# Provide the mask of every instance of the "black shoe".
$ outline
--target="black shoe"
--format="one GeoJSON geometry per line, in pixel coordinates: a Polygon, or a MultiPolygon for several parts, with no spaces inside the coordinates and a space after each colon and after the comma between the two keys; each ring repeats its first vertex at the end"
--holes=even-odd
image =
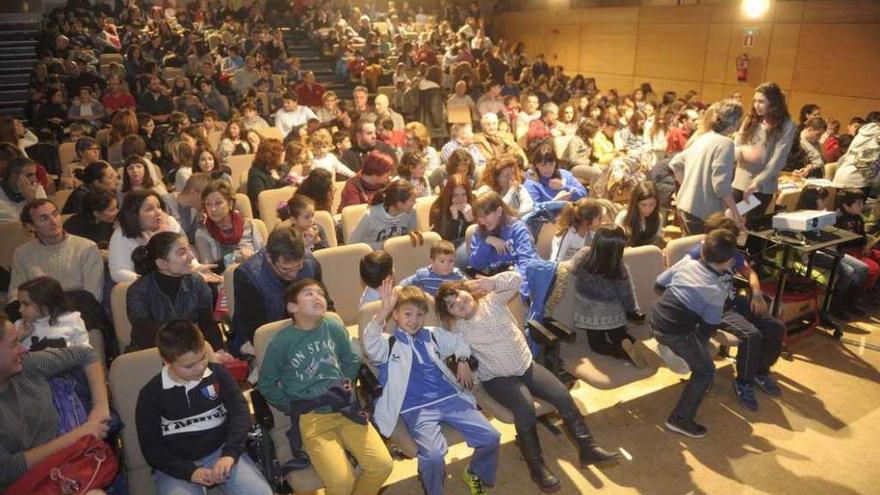
{"type": "Polygon", "coordinates": [[[599,464],[617,460],[622,456],[619,452],[610,452],[596,445],[595,441],[588,428],[581,414],[577,410],[572,414],[561,415],[567,429],[578,449],[579,455],[579,466],[583,469],[590,465],[599,464]]]}
{"type": "Polygon", "coordinates": [[[708,430],[703,426],[698,424],[692,420],[681,418],[677,416],[670,416],[666,421],[665,426],[667,430],[687,436],[691,438],[702,438],[706,436],[708,430]]]}
{"type": "Polygon", "coordinates": [[[546,466],[543,459],[538,438],[536,426],[532,426],[524,429],[518,429],[517,442],[526,463],[532,480],[543,493],[553,493],[561,490],[561,482],[546,466]]]}

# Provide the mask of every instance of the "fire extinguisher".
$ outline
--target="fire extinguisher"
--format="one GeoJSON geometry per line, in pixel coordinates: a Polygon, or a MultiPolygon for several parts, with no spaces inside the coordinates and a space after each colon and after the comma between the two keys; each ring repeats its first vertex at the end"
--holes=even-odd
{"type": "Polygon", "coordinates": [[[746,53],[741,53],[736,59],[736,70],[737,80],[741,82],[745,82],[748,78],[748,74],[749,58],[746,53]]]}

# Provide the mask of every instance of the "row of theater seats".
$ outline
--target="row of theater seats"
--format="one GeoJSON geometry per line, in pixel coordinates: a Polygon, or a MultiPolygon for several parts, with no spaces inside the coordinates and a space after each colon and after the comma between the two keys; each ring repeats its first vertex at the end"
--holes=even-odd
{"type": "MultiPolygon", "coordinates": [[[[322,264],[334,268],[326,271],[324,281],[337,306],[337,313],[329,314],[347,328],[355,349],[361,352],[360,334],[382,305],[378,301],[357,308],[362,287],[352,283],[352,273],[357,273],[360,258],[373,250],[365,244],[352,244],[320,250],[314,254],[322,264]]],[[[650,376],[655,370],[634,368],[615,359],[592,353],[581,334],[574,344],[562,344],[562,353],[567,371],[586,384],[601,389],[612,389],[650,376]]],[[[631,270],[638,300],[644,313],[649,313],[657,298],[653,288],[656,277],[668,266],[676,262],[701,240],[703,236],[691,236],[671,241],[664,251],[653,245],[627,249],[625,259],[631,270]]],[[[114,406],[127,424],[134,425],[134,411],[138,390],[161,369],[161,362],[155,348],[123,355],[116,359],[110,371],[110,384],[114,406]]],[[[399,281],[427,263],[429,247],[440,239],[436,233],[427,232],[422,245],[413,245],[409,237],[389,238],[384,247],[395,260],[395,278],[399,281]]],[[[136,495],[151,495],[155,493],[149,469],[140,451],[135,428],[123,429],[123,440],[131,494],[136,495]]],[[[282,463],[291,457],[286,432],[290,425],[287,415],[272,408],[273,423],[270,433],[275,444],[277,459],[282,463]]],[[[290,323],[288,319],[264,325],[257,330],[254,341],[257,367],[261,362],[267,346],[276,333],[290,323]]],[[[323,484],[312,469],[289,473],[287,481],[296,492],[310,492],[320,488],[323,484]]],[[[475,392],[480,407],[489,415],[504,423],[513,423],[512,413],[492,399],[477,385],[475,392]]],[[[570,279],[561,299],[548,316],[571,327],[574,284],[570,279]]],[[[127,286],[120,284],[113,292],[114,321],[118,331],[126,326],[124,295],[127,286]]],[[[390,438],[404,455],[416,457],[416,446],[401,423],[390,438]]],[[[525,310],[519,298],[513,298],[509,308],[524,329],[525,310]]],[[[582,411],[587,410],[580,383],[572,389],[572,394],[582,411]]],[[[648,331],[645,325],[631,327],[631,333],[639,339],[648,340],[648,331]]],[[[537,400],[535,405],[539,416],[553,412],[552,406],[537,400]]],[[[462,441],[460,435],[452,429],[444,429],[448,442],[452,444],[462,441]]],[[[437,318],[432,309],[427,319],[427,325],[438,325],[437,318]]],[[[119,337],[120,343],[129,341],[123,330],[119,337]]],[[[233,298],[231,284],[227,283],[228,297],[233,298]]]]}

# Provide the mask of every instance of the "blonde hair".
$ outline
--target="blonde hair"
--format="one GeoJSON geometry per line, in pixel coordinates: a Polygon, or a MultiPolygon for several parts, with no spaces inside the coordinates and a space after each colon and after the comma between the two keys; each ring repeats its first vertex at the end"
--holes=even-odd
{"type": "Polygon", "coordinates": [[[332,146],[333,142],[331,134],[325,129],[318,129],[311,137],[311,147],[313,152],[320,146],[332,146]]]}

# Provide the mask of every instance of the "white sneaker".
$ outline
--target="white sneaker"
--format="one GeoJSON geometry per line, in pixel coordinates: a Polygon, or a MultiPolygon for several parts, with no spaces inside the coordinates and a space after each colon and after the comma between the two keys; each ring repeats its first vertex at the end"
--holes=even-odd
{"type": "Polygon", "coordinates": [[[661,359],[665,362],[667,367],[676,374],[684,375],[689,373],[690,369],[686,361],[674,352],[667,346],[662,344],[658,344],[658,349],[661,359]]]}

